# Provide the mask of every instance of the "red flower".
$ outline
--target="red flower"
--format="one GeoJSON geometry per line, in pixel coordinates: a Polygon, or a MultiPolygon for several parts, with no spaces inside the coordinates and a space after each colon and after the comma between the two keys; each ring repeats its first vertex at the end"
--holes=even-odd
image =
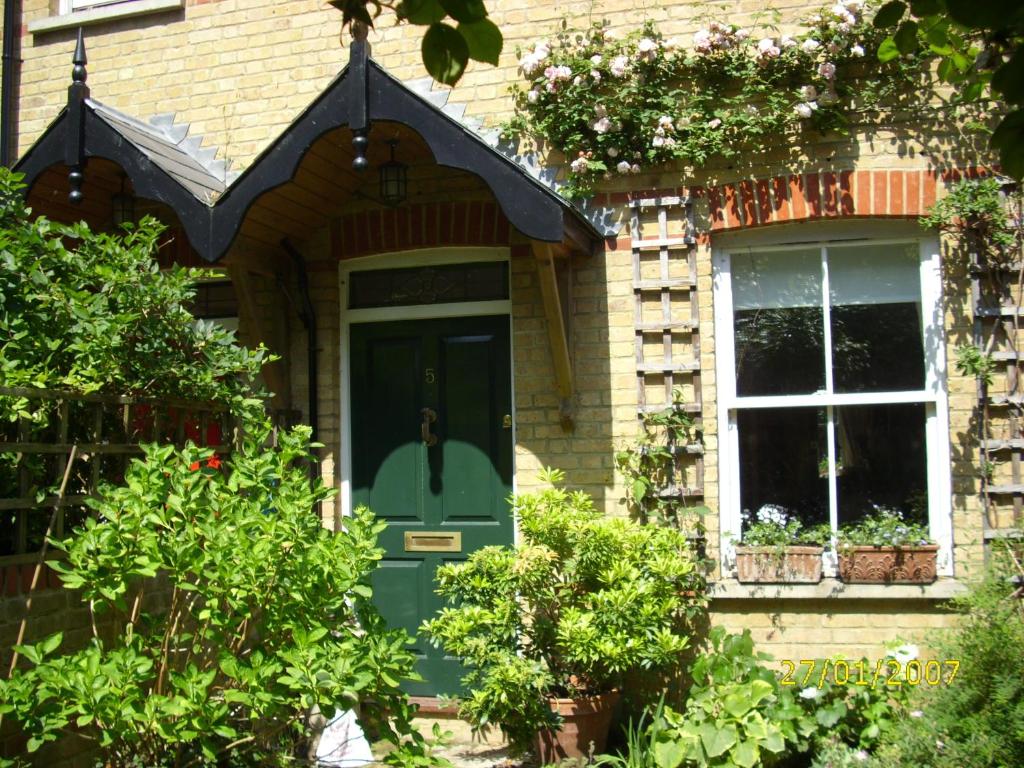
{"type": "Polygon", "coordinates": [[[222,463],[218,456],[215,454],[209,458],[207,462],[207,467],[215,470],[220,468],[222,463]]]}
{"type": "Polygon", "coordinates": [[[190,471],[198,471],[200,468],[200,463],[198,462],[192,462],[189,467],[190,471]]]}

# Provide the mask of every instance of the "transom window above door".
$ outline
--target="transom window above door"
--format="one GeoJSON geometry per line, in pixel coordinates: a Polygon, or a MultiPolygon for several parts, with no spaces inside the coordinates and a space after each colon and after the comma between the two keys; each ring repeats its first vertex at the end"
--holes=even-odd
{"type": "Polygon", "coordinates": [[[907,519],[929,524],[932,536],[949,551],[948,422],[945,403],[938,256],[931,244],[908,240],[855,241],[735,248],[715,255],[715,284],[722,475],[722,529],[726,537],[739,538],[745,522],[762,509],[781,509],[808,525],[827,523],[835,531],[880,507],[900,510],[907,519]]]}

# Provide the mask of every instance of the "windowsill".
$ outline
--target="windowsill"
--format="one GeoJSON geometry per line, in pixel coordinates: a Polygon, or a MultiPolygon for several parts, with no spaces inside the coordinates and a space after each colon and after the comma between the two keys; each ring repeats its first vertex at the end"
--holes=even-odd
{"type": "Polygon", "coordinates": [[[730,578],[710,584],[708,593],[711,600],[763,600],[767,599],[806,600],[839,599],[883,600],[894,599],[945,600],[965,594],[967,590],[963,583],[953,578],[941,578],[929,585],[886,584],[848,584],[833,578],[826,578],[816,584],[752,584],[742,583],[730,578]]]}
{"type": "Polygon", "coordinates": [[[146,15],[185,8],[185,0],[131,0],[126,2],[37,19],[28,23],[28,31],[32,34],[40,34],[58,30],[95,24],[120,19],[146,15]]]}

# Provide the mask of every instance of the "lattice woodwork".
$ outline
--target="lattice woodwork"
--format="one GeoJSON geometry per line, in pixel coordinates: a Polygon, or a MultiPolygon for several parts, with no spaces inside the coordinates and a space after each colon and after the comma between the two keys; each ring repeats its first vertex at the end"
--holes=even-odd
{"type": "Polygon", "coordinates": [[[1000,372],[989,385],[979,378],[977,386],[979,415],[977,422],[983,505],[983,532],[986,549],[993,540],[1024,536],[1024,402],[1021,377],[1021,365],[1024,360],[1024,337],[1021,333],[1022,302],[1021,289],[1022,264],[1018,262],[999,265],[980,263],[973,253],[970,272],[973,310],[973,342],[979,349],[986,350],[990,358],[1000,364],[1000,372]]]}
{"type": "MultiPolygon", "coordinates": [[[[690,198],[673,196],[636,199],[631,202],[631,226],[638,416],[661,411],[673,402],[673,389],[681,388],[686,411],[693,415],[697,432],[701,430],[700,312],[692,204],[690,198]]],[[[676,472],[669,486],[661,490],[662,497],[687,499],[704,497],[704,465],[702,444],[676,446],[676,472]]]]}

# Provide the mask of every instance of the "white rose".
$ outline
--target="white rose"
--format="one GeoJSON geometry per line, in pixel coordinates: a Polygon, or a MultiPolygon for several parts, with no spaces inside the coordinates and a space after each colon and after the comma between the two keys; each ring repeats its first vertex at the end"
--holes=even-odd
{"type": "Polygon", "coordinates": [[[836,72],[835,64],[828,62],[822,62],[817,69],[820,76],[828,80],[834,79],[836,72]]]}
{"type": "Polygon", "coordinates": [[[815,51],[820,47],[820,43],[813,39],[809,38],[803,42],[800,46],[802,50],[806,52],[811,53],[815,51]]]}
{"type": "Polygon", "coordinates": [[[608,156],[613,159],[618,156],[619,150],[615,147],[608,147],[607,152],[608,156]]]}
{"type": "Polygon", "coordinates": [[[693,37],[693,45],[695,50],[702,53],[710,52],[712,45],[712,37],[710,31],[703,29],[695,33],[693,37]]]}
{"type": "Polygon", "coordinates": [[[617,77],[620,77],[624,76],[628,68],[628,58],[625,56],[618,56],[611,61],[609,68],[612,74],[617,77]]]}
{"type": "Polygon", "coordinates": [[[535,88],[530,90],[527,94],[527,99],[528,103],[533,104],[537,103],[540,96],[540,92],[535,88]]]}
{"type": "Polygon", "coordinates": [[[594,54],[590,59],[590,61],[593,66],[597,66],[601,64],[603,59],[599,54],[594,54]]]}
{"type": "Polygon", "coordinates": [[[790,48],[794,47],[798,45],[797,41],[791,37],[787,35],[782,37],[780,41],[780,46],[783,48],[790,48]]]}
{"type": "Polygon", "coordinates": [[[864,48],[858,44],[854,44],[850,50],[851,55],[855,57],[863,57],[865,53],[864,48]]]}
{"type": "Polygon", "coordinates": [[[810,118],[813,113],[813,107],[810,105],[814,102],[809,103],[800,103],[795,106],[794,109],[798,116],[805,119],[810,118]]]}
{"type": "Polygon", "coordinates": [[[611,121],[606,117],[602,117],[593,123],[591,127],[597,134],[603,134],[608,132],[612,125],[611,121]]]}
{"type": "Polygon", "coordinates": [[[628,174],[631,170],[631,164],[627,161],[624,160],[619,162],[616,166],[616,170],[621,174],[628,174]]]}
{"type": "Polygon", "coordinates": [[[715,118],[710,120],[707,124],[709,128],[714,129],[718,128],[722,123],[721,119],[715,118]]]}
{"type": "Polygon", "coordinates": [[[799,92],[802,99],[806,101],[812,101],[818,98],[818,93],[816,87],[812,85],[805,85],[801,87],[799,92]]]}

